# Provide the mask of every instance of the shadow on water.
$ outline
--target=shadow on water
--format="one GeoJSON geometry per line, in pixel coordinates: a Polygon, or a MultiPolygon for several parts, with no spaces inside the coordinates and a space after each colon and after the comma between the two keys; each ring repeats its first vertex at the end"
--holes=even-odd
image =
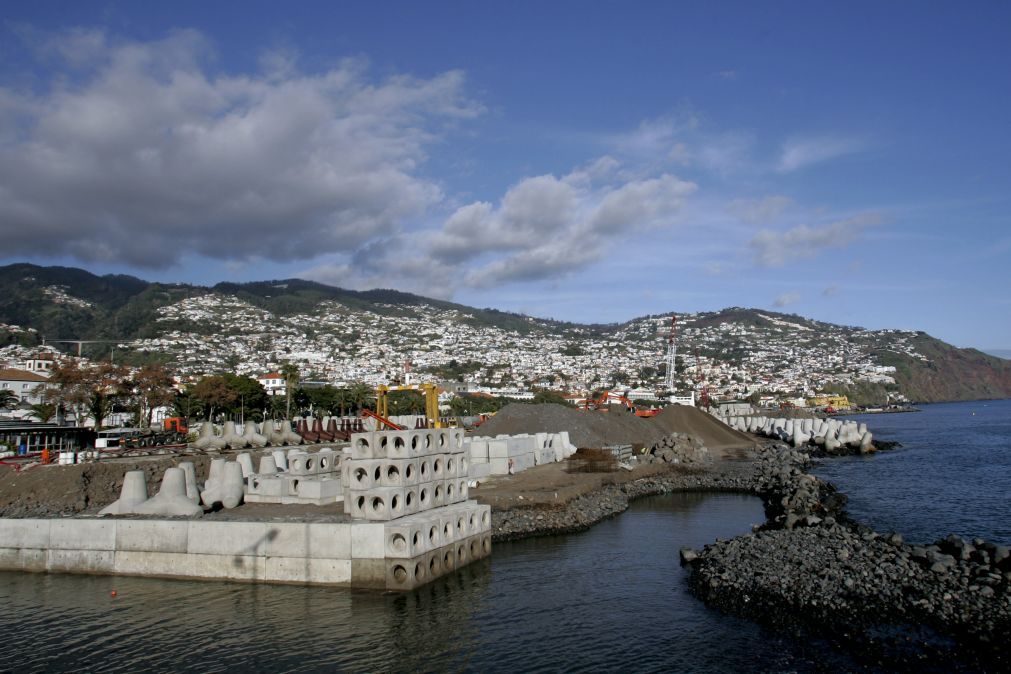
{"type": "Polygon", "coordinates": [[[678,549],[744,533],[764,518],[757,498],[728,494],[678,494],[639,500],[625,513],[580,534],[496,544],[493,555],[408,594],[383,594],[339,589],[127,578],[0,573],[0,598],[7,634],[24,634],[24,640],[9,639],[0,644],[0,671],[245,671],[438,670],[499,671],[616,670],[655,671],[809,671],[852,666],[830,650],[769,633],[754,624],[714,612],[687,593],[686,572],[678,566],[678,549]]]}

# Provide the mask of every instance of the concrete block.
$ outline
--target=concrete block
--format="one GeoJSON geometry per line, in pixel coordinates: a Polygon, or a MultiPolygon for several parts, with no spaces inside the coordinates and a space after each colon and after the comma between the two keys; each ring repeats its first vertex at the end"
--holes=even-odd
{"type": "Polygon", "coordinates": [[[405,491],[404,510],[405,516],[414,514],[418,512],[420,507],[419,500],[419,485],[413,485],[404,487],[405,491]]]}
{"type": "Polygon", "coordinates": [[[466,432],[462,429],[457,428],[455,429],[449,429],[450,445],[450,453],[458,454],[466,452],[466,432]]]}
{"type": "Polygon", "coordinates": [[[67,518],[52,521],[50,527],[50,550],[115,550],[117,521],[107,520],[67,518]]]}
{"type": "Polygon", "coordinates": [[[445,480],[436,480],[431,483],[432,495],[432,502],[433,508],[437,508],[446,505],[446,487],[445,480]]]}
{"type": "Polygon", "coordinates": [[[292,455],[289,455],[288,460],[289,467],[287,472],[292,476],[314,476],[318,473],[316,456],[303,452],[292,455]]]}
{"type": "Polygon", "coordinates": [[[509,440],[492,440],[488,442],[488,455],[490,459],[502,459],[509,458],[510,454],[510,445],[509,440]]]}
{"type": "Polygon", "coordinates": [[[350,559],[310,559],[299,557],[271,557],[266,559],[265,566],[265,579],[269,582],[341,586],[351,586],[352,564],[350,559]]]}
{"type": "Polygon", "coordinates": [[[357,460],[366,460],[378,458],[374,448],[377,442],[376,433],[372,432],[352,433],[350,440],[351,458],[357,460]]]}
{"type": "Polygon", "coordinates": [[[322,500],[331,500],[335,502],[341,494],[341,488],[340,481],[331,478],[303,479],[298,485],[298,489],[297,496],[300,498],[322,500]]]}
{"type": "Polygon", "coordinates": [[[46,549],[50,547],[50,525],[53,520],[47,519],[0,519],[0,544],[8,548],[23,548],[46,549]]]}
{"type": "Polygon", "coordinates": [[[368,491],[355,491],[348,494],[349,498],[345,498],[345,513],[349,515],[356,520],[363,520],[367,519],[367,510],[366,506],[368,498],[368,491]]]}
{"type": "Polygon", "coordinates": [[[423,558],[423,562],[427,567],[427,575],[429,582],[443,575],[444,571],[442,564],[441,548],[425,554],[423,558]]]}
{"type": "Polygon", "coordinates": [[[49,549],[47,556],[46,570],[52,572],[87,573],[113,573],[115,566],[115,552],[111,550],[85,549],[49,549]]]}
{"type": "MultiPolygon", "coordinates": [[[[373,523],[355,522],[350,525],[351,555],[352,560],[369,559],[383,559],[385,555],[385,526],[381,523],[373,523]]],[[[382,577],[385,578],[385,570],[382,577]]]]}
{"type": "Polygon", "coordinates": [[[308,523],[302,522],[268,522],[266,529],[266,543],[263,553],[268,557],[308,557],[310,549],[308,523]]]}
{"type": "Polygon", "coordinates": [[[383,461],[377,460],[353,460],[348,467],[349,475],[349,488],[353,491],[369,490],[381,486],[382,471],[383,461]]]}
{"type": "Polygon", "coordinates": [[[32,572],[45,572],[47,568],[48,550],[29,548],[0,548],[0,570],[14,570],[32,572]]]}
{"type": "Polygon", "coordinates": [[[445,480],[447,476],[447,456],[443,454],[435,454],[431,456],[432,476],[433,481],[445,480]]]}
{"type": "Polygon", "coordinates": [[[280,477],[271,475],[264,476],[256,474],[250,478],[246,487],[246,496],[251,495],[275,497],[279,498],[285,494],[285,480],[280,477]]]}
{"type": "Polygon", "coordinates": [[[489,457],[489,444],[487,440],[478,438],[469,440],[469,453],[473,460],[480,460],[482,459],[486,461],[489,457]]]}
{"type": "Polygon", "coordinates": [[[395,524],[390,524],[385,527],[385,553],[387,558],[414,558],[429,550],[426,534],[421,523],[404,524],[402,520],[395,524]]]}
{"type": "Polygon", "coordinates": [[[452,446],[450,429],[435,429],[431,431],[433,435],[433,441],[435,445],[435,451],[439,453],[447,454],[451,452],[452,446]]]}
{"type": "Polygon", "coordinates": [[[433,494],[434,486],[430,481],[425,483],[422,483],[417,486],[418,492],[418,512],[428,511],[435,507],[433,494]]]}
{"type": "Polygon", "coordinates": [[[480,463],[472,462],[469,467],[468,474],[468,478],[472,480],[483,480],[491,475],[491,463],[480,463]]]}
{"type": "Polygon", "coordinates": [[[171,520],[123,520],[117,522],[115,537],[115,551],[137,551],[175,553],[186,553],[188,546],[189,523],[185,521],[171,520]]]}
{"type": "Polygon", "coordinates": [[[308,523],[308,557],[315,559],[350,559],[352,555],[352,543],[351,532],[355,525],[348,523],[319,523],[308,523]]]}
{"type": "Polygon", "coordinates": [[[491,509],[490,505],[476,504],[476,508],[478,516],[479,527],[481,528],[479,530],[482,534],[491,532],[491,509]]]}
{"type": "Polygon", "coordinates": [[[433,458],[430,456],[422,456],[417,459],[418,465],[418,484],[430,483],[434,479],[433,472],[433,458]]]}
{"type": "Polygon", "coordinates": [[[505,475],[509,474],[509,458],[493,458],[489,460],[490,471],[491,475],[505,475]]]}
{"type": "Polygon", "coordinates": [[[366,498],[364,507],[366,519],[373,521],[390,521],[404,516],[404,503],[406,496],[406,490],[401,487],[380,487],[371,490],[365,494],[366,498]]]}
{"type": "Polygon", "coordinates": [[[351,586],[357,588],[381,590],[386,590],[386,574],[387,562],[386,558],[370,559],[362,559],[356,558],[351,560],[351,586]]]}
{"type": "Polygon", "coordinates": [[[469,497],[469,486],[467,478],[457,478],[457,502],[465,502],[469,497]]]}
{"type": "Polygon", "coordinates": [[[419,478],[419,459],[389,459],[381,463],[380,486],[393,487],[404,487],[418,484],[419,478]]]}
{"type": "Polygon", "coordinates": [[[442,568],[444,573],[449,573],[453,571],[457,568],[457,564],[456,543],[448,545],[441,549],[442,555],[442,568]]]}
{"type": "Polygon", "coordinates": [[[268,524],[264,522],[225,521],[221,522],[201,521],[189,521],[187,552],[197,555],[215,555],[252,556],[265,554],[268,541],[268,524]]]}
{"type": "Polygon", "coordinates": [[[456,540],[456,513],[444,508],[439,510],[439,522],[442,546],[450,544],[456,540]]]}

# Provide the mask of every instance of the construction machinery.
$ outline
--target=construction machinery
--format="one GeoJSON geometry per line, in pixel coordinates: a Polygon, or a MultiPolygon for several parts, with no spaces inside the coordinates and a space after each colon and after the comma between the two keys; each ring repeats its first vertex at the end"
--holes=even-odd
{"type": "Polygon", "coordinates": [[[420,391],[424,394],[426,423],[429,428],[443,428],[445,425],[439,416],[438,387],[431,383],[423,383],[419,384],[409,384],[389,386],[381,385],[376,388],[376,414],[384,419],[389,418],[389,405],[388,394],[392,391],[400,391],[409,390],[420,391]]]}
{"type": "Polygon", "coordinates": [[[640,417],[652,417],[659,413],[657,409],[643,410],[637,408],[633,402],[624,395],[607,390],[605,390],[596,398],[587,398],[583,408],[585,410],[589,410],[608,411],[609,404],[618,404],[624,406],[627,411],[631,412],[640,417]]]}

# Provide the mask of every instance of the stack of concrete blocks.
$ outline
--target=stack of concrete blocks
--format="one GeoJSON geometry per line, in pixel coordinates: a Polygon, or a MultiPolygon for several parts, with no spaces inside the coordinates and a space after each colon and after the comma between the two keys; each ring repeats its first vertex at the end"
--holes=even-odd
{"type": "Polygon", "coordinates": [[[471,479],[481,479],[490,475],[503,475],[520,472],[534,466],[562,461],[572,455],[576,450],[569,440],[568,432],[512,435],[500,435],[493,438],[476,437],[469,440],[468,446],[472,462],[470,475],[471,479]]]}
{"type": "Polygon", "coordinates": [[[737,430],[780,440],[791,444],[796,447],[812,444],[824,447],[827,452],[834,452],[844,447],[855,449],[863,453],[873,451],[873,435],[868,430],[866,424],[834,419],[799,419],[775,418],[760,416],[748,416],[746,417],[729,417],[725,420],[731,427],[737,430]]]}
{"type": "Polygon", "coordinates": [[[289,450],[287,455],[277,451],[262,458],[257,472],[246,477],[245,501],[251,503],[268,503],[325,505],[339,502],[343,499],[341,479],[341,453],[325,446],[320,451],[311,453],[301,450],[289,450]]]}
{"type": "Polygon", "coordinates": [[[490,507],[468,500],[468,480],[470,460],[466,450],[464,430],[459,429],[421,429],[397,431],[375,431],[353,434],[342,462],[345,512],[357,523],[384,523],[385,587],[394,590],[410,590],[488,554],[491,546],[491,528],[490,507]]]}

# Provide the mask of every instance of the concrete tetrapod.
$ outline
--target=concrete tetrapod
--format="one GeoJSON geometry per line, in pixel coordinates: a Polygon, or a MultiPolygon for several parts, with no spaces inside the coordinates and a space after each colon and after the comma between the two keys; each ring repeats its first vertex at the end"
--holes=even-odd
{"type": "Polygon", "coordinates": [[[280,432],[285,444],[290,444],[299,445],[303,443],[303,438],[292,429],[292,425],[290,420],[285,420],[281,422],[281,427],[280,432]]]}
{"type": "Polygon", "coordinates": [[[260,433],[265,439],[268,445],[275,446],[282,444],[282,440],[276,430],[274,419],[265,419],[261,425],[260,433]]]}
{"type": "Polygon", "coordinates": [[[247,478],[255,473],[251,454],[244,452],[237,455],[236,458],[237,463],[241,466],[243,478],[247,478]]]}
{"type": "Polygon", "coordinates": [[[134,512],[135,508],[148,500],[146,484],[146,476],[143,470],[135,470],[126,472],[121,490],[120,498],[104,508],[97,514],[101,515],[107,515],[128,514],[134,512]]]}
{"type": "Polygon", "coordinates": [[[195,465],[191,462],[188,461],[179,463],[178,467],[183,470],[185,476],[186,496],[194,503],[199,505],[200,501],[200,496],[196,481],[195,465]]]}
{"type": "Polygon", "coordinates": [[[227,462],[224,467],[224,472],[221,492],[222,496],[221,500],[223,505],[227,510],[238,506],[243,500],[245,481],[242,474],[242,468],[238,462],[227,462]]]}
{"type": "Polygon", "coordinates": [[[197,440],[194,444],[195,447],[206,450],[209,449],[225,449],[225,441],[220,437],[215,435],[214,424],[209,421],[202,424],[199,432],[199,436],[197,440]]]}
{"type": "Polygon", "coordinates": [[[275,457],[272,455],[265,455],[260,458],[257,474],[262,475],[275,475],[278,471],[275,457]]]}
{"type": "Polygon", "coordinates": [[[255,422],[251,421],[246,421],[243,433],[241,437],[245,441],[248,446],[259,448],[265,447],[267,443],[267,440],[265,436],[257,432],[255,422]]]}
{"type": "Polygon", "coordinates": [[[247,447],[247,441],[241,436],[237,434],[235,423],[232,421],[226,421],[223,426],[222,441],[225,442],[226,446],[231,449],[239,449],[247,447]]]}
{"type": "Polygon", "coordinates": [[[186,495],[185,475],[183,470],[179,468],[168,468],[165,472],[160,489],[157,495],[135,508],[132,512],[142,514],[195,517],[203,515],[203,509],[198,505],[193,503],[186,495]]]}
{"type": "Polygon", "coordinates": [[[225,459],[213,459],[210,464],[209,473],[204,489],[201,493],[201,498],[204,505],[210,507],[222,500],[222,490],[224,473],[225,459]]]}
{"type": "Polygon", "coordinates": [[[288,465],[287,460],[287,456],[283,450],[278,449],[271,452],[275,462],[275,471],[287,471],[288,465]]]}

